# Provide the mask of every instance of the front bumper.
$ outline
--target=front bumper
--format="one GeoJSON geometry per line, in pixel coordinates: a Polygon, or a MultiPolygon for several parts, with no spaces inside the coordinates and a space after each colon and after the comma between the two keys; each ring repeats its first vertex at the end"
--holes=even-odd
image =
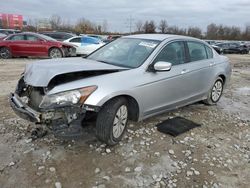
{"type": "Polygon", "coordinates": [[[28,120],[32,122],[40,123],[41,121],[41,113],[38,112],[34,110],[22,102],[18,96],[16,94],[12,93],[11,93],[9,97],[10,106],[11,106],[14,112],[20,117],[24,119],[28,120]]]}
{"type": "Polygon", "coordinates": [[[63,49],[64,56],[67,57],[75,57],[76,55],[76,48],[74,47],[65,47],[61,48],[63,49]]]}
{"type": "Polygon", "coordinates": [[[87,111],[92,112],[98,112],[100,109],[100,107],[88,105],[84,105],[81,107],[70,107],[56,108],[52,111],[50,111],[51,109],[47,111],[39,112],[31,108],[23,102],[22,101],[19,96],[15,93],[11,93],[9,97],[9,101],[10,105],[15,113],[20,117],[29,121],[37,123],[54,124],[70,124],[77,120],[82,119],[84,118],[87,111]]]}

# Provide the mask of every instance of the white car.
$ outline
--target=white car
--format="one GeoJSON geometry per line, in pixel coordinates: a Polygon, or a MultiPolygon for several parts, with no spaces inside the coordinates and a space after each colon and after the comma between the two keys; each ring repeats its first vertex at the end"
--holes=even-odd
{"type": "Polygon", "coordinates": [[[76,54],[78,55],[82,55],[84,56],[89,54],[96,50],[105,44],[105,43],[98,39],[93,37],[85,36],[77,36],[68,39],[63,42],[67,43],[72,44],[76,46],[76,54]]]}

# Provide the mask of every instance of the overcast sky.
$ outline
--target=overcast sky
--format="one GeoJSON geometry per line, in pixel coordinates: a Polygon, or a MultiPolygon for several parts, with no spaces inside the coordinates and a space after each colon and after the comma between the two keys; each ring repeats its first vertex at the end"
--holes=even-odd
{"type": "Polygon", "coordinates": [[[140,20],[154,20],[157,22],[162,19],[166,19],[169,25],[176,25],[181,27],[198,26],[205,29],[208,24],[213,22],[218,24],[221,23],[227,25],[236,25],[243,28],[245,24],[250,22],[250,0],[235,0],[231,1],[227,0],[165,0],[0,0],[0,13],[20,14],[24,16],[24,19],[28,20],[30,18],[47,18],[53,14],[59,14],[62,18],[70,20],[72,23],[77,21],[79,18],[83,17],[92,21],[98,24],[101,24],[105,18],[108,23],[108,31],[129,31],[128,22],[129,17],[131,16],[134,23],[140,20]]]}

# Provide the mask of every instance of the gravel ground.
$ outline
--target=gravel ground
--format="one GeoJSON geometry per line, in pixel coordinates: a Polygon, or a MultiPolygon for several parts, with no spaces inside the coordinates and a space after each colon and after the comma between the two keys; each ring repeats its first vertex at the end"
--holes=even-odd
{"type": "Polygon", "coordinates": [[[16,116],[10,108],[7,100],[9,92],[13,91],[20,75],[23,71],[25,64],[35,61],[35,59],[22,59],[0,60],[0,82],[1,86],[0,103],[0,188],[27,187],[81,187],[88,188],[94,187],[98,188],[127,187],[219,187],[249,187],[250,183],[250,63],[250,55],[228,55],[234,68],[230,84],[217,106],[207,106],[201,103],[195,104],[151,118],[139,123],[130,122],[128,131],[122,142],[117,146],[110,148],[97,141],[94,136],[94,129],[91,125],[84,127],[85,132],[83,137],[73,140],[63,140],[50,133],[44,137],[33,141],[30,138],[30,134],[35,125],[16,116]],[[201,124],[202,126],[177,137],[173,137],[159,133],[154,126],[163,120],[175,116],[181,116],[201,124]]]}

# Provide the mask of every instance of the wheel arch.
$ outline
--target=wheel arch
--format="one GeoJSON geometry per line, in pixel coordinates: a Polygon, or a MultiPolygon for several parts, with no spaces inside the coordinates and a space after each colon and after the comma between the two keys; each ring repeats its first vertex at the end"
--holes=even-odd
{"type": "Polygon", "coordinates": [[[224,74],[220,74],[216,77],[219,78],[220,77],[223,81],[223,85],[225,85],[225,84],[227,80],[226,81],[226,76],[224,74]]]}
{"type": "Polygon", "coordinates": [[[140,106],[138,102],[135,98],[130,95],[126,94],[122,94],[114,96],[108,98],[102,105],[103,106],[112,100],[114,100],[114,99],[122,97],[126,99],[128,103],[128,107],[129,117],[128,115],[129,120],[136,121],[140,120],[139,119],[140,113],[140,106]]]}

